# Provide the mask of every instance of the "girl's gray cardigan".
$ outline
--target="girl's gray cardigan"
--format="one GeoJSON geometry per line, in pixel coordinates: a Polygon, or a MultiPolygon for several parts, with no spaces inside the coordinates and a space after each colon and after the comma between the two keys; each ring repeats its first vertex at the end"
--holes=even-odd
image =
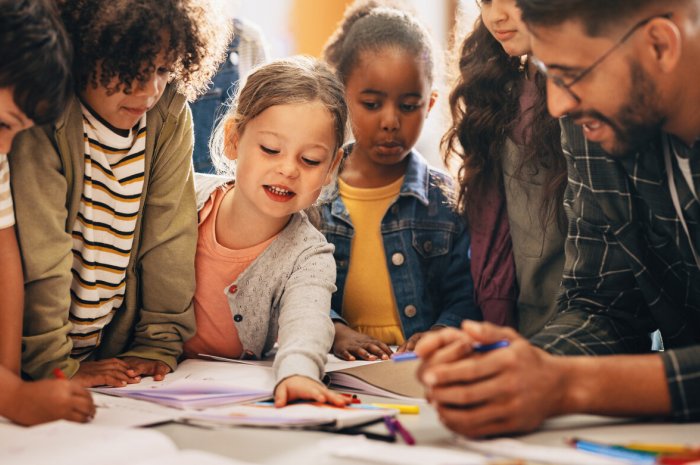
{"type": "MultiPolygon", "coordinates": [[[[335,289],[336,268],[333,254],[334,246],[328,243],[322,234],[313,227],[305,213],[301,212],[293,215],[290,221],[273,242],[241,274],[237,280],[221,290],[226,294],[231,311],[231,315],[238,332],[245,356],[262,357],[278,340],[279,346],[273,365],[277,382],[293,375],[302,375],[319,381],[323,375],[326,359],[334,338],[334,328],[329,315],[331,296],[335,289]]],[[[231,180],[220,176],[196,174],[197,210],[201,211],[213,192],[231,180]]]]}

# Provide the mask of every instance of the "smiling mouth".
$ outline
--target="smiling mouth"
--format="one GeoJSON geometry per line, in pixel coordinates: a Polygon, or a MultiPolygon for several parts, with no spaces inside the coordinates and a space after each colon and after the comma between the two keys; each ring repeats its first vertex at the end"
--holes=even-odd
{"type": "Polygon", "coordinates": [[[264,185],[263,187],[270,193],[276,196],[283,197],[288,197],[290,198],[296,195],[294,192],[277,186],[269,185],[264,185]]]}

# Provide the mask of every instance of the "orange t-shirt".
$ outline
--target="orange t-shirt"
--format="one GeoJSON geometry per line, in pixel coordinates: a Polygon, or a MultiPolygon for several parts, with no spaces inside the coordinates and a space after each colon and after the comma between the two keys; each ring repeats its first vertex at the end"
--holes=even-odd
{"type": "Polygon", "coordinates": [[[276,236],[262,243],[246,249],[235,250],[224,247],[217,240],[215,227],[220,204],[225,195],[233,186],[229,185],[222,189],[216,189],[200,212],[197,251],[195,260],[196,284],[194,303],[197,331],[194,337],[184,343],[184,355],[192,359],[201,353],[231,358],[239,358],[243,351],[225,291],[250,264],[263,252],[276,236]]]}

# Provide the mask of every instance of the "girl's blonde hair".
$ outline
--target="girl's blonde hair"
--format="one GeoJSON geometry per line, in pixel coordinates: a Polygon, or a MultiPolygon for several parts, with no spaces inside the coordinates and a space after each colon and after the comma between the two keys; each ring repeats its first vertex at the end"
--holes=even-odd
{"type": "Polygon", "coordinates": [[[344,143],[345,129],[349,111],[345,102],[343,85],[327,65],[318,59],[306,56],[296,56],[271,62],[255,69],[237,89],[231,101],[227,104],[228,110],[217,123],[210,140],[210,151],[213,164],[220,174],[233,175],[233,168],[225,153],[226,144],[230,142],[226,140],[226,127],[232,124],[238,134],[242,135],[248,123],[267,109],[274,106],[279,105],[320,102],[326,107],[334,121],[335,145],[333,152],[335,156],[344,143]]]}

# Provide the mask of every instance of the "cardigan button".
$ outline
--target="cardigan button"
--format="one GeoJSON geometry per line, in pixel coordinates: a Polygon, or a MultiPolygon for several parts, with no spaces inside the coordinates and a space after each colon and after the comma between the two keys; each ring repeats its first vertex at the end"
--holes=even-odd
{"type": "Polygon", "coordinates": [[[400,266],[404,264],[405,260],[405,258],[403,254],[398,252],[392,255],[391,259],[392,263],[396,266],[400,266]]]}
{"type": "Polygon", "coordinates": [[[407,305],[404,309],[404,315],[409,318],[413,318],[417,314],[417,310],[415,306],[413,305],[407,305]]]}
{"type": "Polygon", "coordinates": [[[235,314],[237,315],[234,315],[234,321],[237,322],[241,322],[243,320],[243,316],[239,314],[235,314]]]}
{"type": "Polygon", "coordinates": [[[231,285],[229,289],[229,293],[232,294],[236,293],[238,288],[237,289],[237,285],[231,285]]]}

